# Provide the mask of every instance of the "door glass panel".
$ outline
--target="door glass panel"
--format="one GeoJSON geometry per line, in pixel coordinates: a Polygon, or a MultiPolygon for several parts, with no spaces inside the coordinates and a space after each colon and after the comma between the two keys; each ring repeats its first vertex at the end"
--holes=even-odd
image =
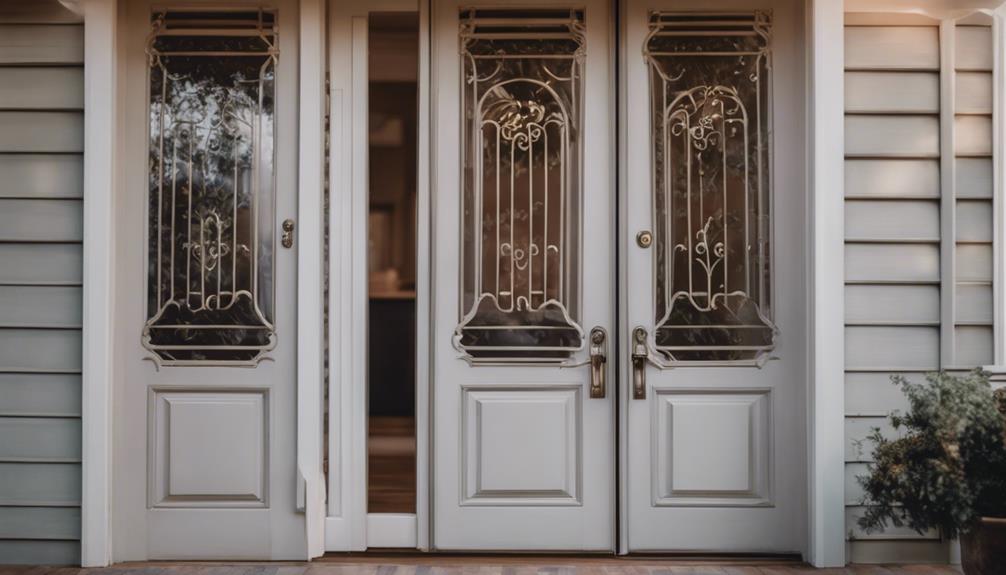
{"type": "Polygon", "coordinates": [[[455,334],[455,345],[470,361],[561,361],[582,347],[583,333],[577,322],[579,294],[581,180],[582,74],[584,51],[584,22],[582,10],[466,10],[461,15],[462,79],[462,205],[461,318],[455,334]]]}
{"type": "Polygon", "coordinates": [[[162,12],[154,15],[149,45],[149,110],[148,317],[143,332],[143,342],[159,364],[254,364],[275,344],[273,324],[274,140],[275,73],[277,54],[273,12],[162,12]]]}
{"type": "Polygon", "coordinates": [[[776,333],[771,311],[770,222],[771,85],[770,16],[766,13],[709,13],[656,12],[650,15],[650,33],[644,49],[650,76],[651,101],[655,251],[656,349],[666,362],[751,362],[763,360],[773,346],[776,333]]]}

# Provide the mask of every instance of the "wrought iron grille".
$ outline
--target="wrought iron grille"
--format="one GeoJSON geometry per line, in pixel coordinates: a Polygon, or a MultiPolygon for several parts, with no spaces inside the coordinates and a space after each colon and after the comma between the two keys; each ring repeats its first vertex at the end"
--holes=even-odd
{"type": "Polygon", "coordinates": [[[770,255],[771,211],[771,14],[761,11],[750,13],[709,13],[655,12],[650,14],[650,32],[643,51],[649,70],[651,97],[654,224],[655,236],[656,351],[669,363],[709,363],[762,362],[774,345],[777,330],[772,320],[770,255]]]}
{"type": "Polygon", "coordinates": [[[580,226],[582,69],[584,60],[584,15],[582,10],[527,10],[463,10],[460,27],[462,67],[462,242],[460,322],[456,329],[455,345],[472,362],[561,362],[583,346],[583,332],[577,323],[580,226]]]}
{"type": "Polygon", "coordinates": [[[273,320],[274,148],[275,73],[278,54],[275,14],[267,11],[172,11],[154,13],[147,48],[149,67],[149,110],[148,316],[141,339],[159,365],[254,365],[276,344],[273,320]]]}

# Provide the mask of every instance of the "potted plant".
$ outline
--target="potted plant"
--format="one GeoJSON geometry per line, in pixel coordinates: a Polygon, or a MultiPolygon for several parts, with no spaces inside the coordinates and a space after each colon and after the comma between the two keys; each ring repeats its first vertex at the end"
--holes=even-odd
{"type": "Polygon", "coordinates": [[[912,383],[900,376],[892,377],[892,382],[901,387],[909,403],[908,413],[893,413],[889,419],[898,436],[892,440],[875,428],[867,439],[875,445],[874,460],[867,475],[857,478],[865,491],[864,502],[868,509],[858,523],[868,532],[882,530],[886,525],[907,526],[920,533],[936,528],[945,538],[961,537],[962,562],[966,575],[1006,574],[1006,389],[992,390],[987,372],[977,370],[964,377],[957,377],[944,373],[927,374],[925,384],[912,383]]]}

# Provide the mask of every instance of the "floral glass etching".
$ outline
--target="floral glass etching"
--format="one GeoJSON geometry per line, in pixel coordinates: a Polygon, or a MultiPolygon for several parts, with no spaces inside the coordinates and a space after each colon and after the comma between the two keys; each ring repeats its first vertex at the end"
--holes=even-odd
{"type": "Polygon", "coordinates": [[[769,13],[705,13],[657,12],[650,14],[650,33],[645,45],[651,93],[654,224],[655,237],[656,349],[667,362],[761,362],[773,347],[777,331],[772,321],[770,272],[771,24],[769,13]]]}
{"type": "Polygon", "coordinates": [[[274,150],[275,71],[277,62],[275,15],[267,11],[175,12],[155,13],[147,50],[149,65],[149,112],[148,317],[143,332],[143,342],[160,365],[254,365],[276,344],[273,324],[274,150]]]}
{"type": "Polygon", "coordinates": [[[583,332],[577,323],[580,225],[582,72],[584,55],[584,23],[582,10],[466,10],[461,13],[462,101],[462,207],[461,318],[455,334],[455,345],[470,361],[511,362],[563,361],[583,346],[583,332]]]}

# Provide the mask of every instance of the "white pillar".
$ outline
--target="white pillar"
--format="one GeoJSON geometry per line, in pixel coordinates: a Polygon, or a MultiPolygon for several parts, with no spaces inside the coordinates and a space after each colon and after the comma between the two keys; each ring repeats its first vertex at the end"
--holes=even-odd
{"type": "Polygon", "coordinates": [[[815,567],[836,567],[845,565],[844,474],[844,266],[844,131],[844,6],[842,0],[807,0],[809,55],[808,150],[811,236],[813,240],[811,268],[810,343],[808,406],[810,435],[809,458],[809,486],[810,528],[807,558],[815,567]]]}

